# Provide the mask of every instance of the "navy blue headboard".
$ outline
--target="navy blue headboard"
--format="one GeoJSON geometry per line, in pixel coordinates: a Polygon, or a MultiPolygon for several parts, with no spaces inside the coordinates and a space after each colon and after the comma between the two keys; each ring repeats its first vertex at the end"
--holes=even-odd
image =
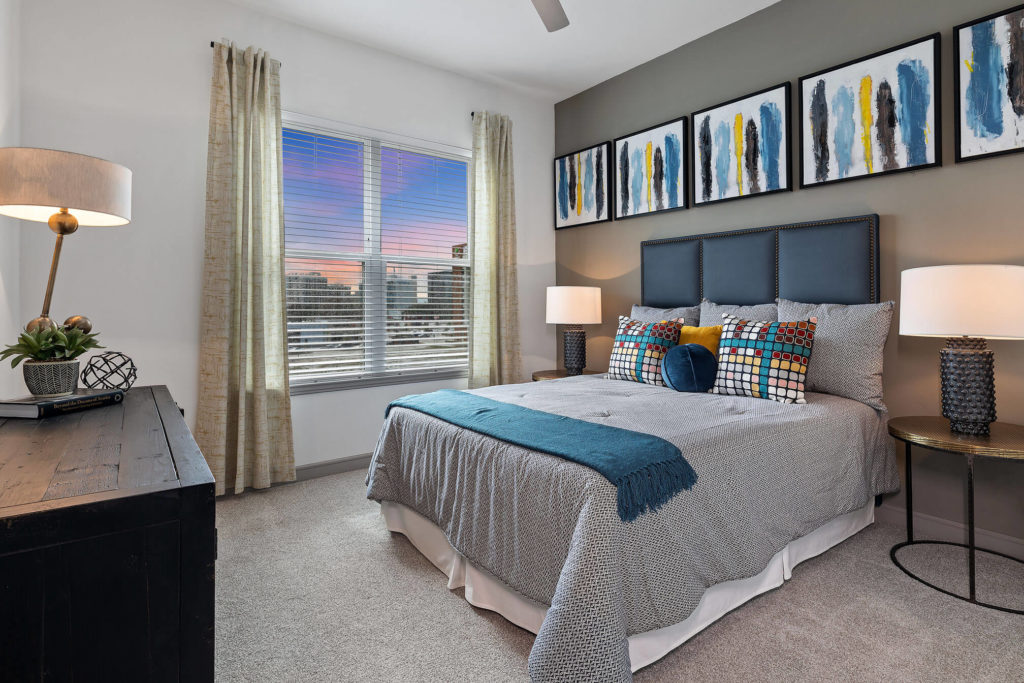
{"type": "Polygon", "coordinates": [[[745,305],[772,302],[778,297],[809,303],[876,304],[879,300],[878,215],[869,215],[646,241],[641,243],[642,277],[642,305],[665,308],[698,305],[703,297],[716,303],[745,305]]]}

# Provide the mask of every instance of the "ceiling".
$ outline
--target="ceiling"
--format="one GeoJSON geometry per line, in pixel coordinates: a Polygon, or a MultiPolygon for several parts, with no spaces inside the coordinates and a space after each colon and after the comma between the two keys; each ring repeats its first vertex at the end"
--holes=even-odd
{"type": "Polygon", "coordinates": [[[320,31],[461,74],[525,90],[557,102],[575,94],[777,2],[779,0],[561,0],[571,26],[548,34],[529,0],[229,0],[234,3],[320,31]]]}

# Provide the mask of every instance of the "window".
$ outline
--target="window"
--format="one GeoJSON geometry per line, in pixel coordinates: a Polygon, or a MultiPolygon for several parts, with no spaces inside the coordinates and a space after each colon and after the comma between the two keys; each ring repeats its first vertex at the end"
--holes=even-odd
{"type": "Polygon", "coordinates": [[[293,392],[316,391],[362,385],[404,382],[465,375],[468,368],[469,272],[468,231],[468,152],[413,147],[375,135],[357,135],[286,122],[283,137],[287,320],[290,381],[293,392]]]}

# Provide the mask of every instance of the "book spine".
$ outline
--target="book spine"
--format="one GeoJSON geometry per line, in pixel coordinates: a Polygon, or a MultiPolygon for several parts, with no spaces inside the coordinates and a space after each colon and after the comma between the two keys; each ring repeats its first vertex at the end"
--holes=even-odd
{"type": "Polygon", "coordinates": [[[92,396],[75,399],[51,402],[39,405],[39,417],[43,418],[88,409],[111,405],[122,402],[123,394],[116,393],[99,396],[92,396]]]}

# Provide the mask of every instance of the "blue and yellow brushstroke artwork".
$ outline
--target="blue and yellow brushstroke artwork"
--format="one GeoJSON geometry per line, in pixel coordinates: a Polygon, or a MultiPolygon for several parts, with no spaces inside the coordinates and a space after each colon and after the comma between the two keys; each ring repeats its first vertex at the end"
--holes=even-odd
{"type": "Polygon", "coordinates": [[[555,189],[555,229],[610,220],[609,184],[608,177],[610,144],[606,142],[596,146],[557,158],[554,163],[555,189]]]}
{"type": "Polygon", "coordinates": [[[615,218],[624,218],[686,207],[686,195],[684,147],[686,136],[686,116],[676,120],[616,139],[614,147],[615,218]]]}
{"type": "Polygon", "coordinates": [[[693,180],[694,204],[698,205],[790,189],[788,120],[790,101],[790,84],[780,84],[764,91],[743,97],[693,114],[694,176],[693,180]]]}
{"type": "Polygon", "coordinates": [[[1011,11],[989,17],[957,28],[954,32],[957,56],[957,101],[959,141],[958,160],[1024,150],[1024,8],[1019,7],[1011,11]]]}
{"type": "Polygon", "coordinates": [[[800,79],[802,137],[801,142],[801,179],[804,186],[812,185],[935,165],[939,159],[938,116],[936,101],[936,57],[939,39],[937,35],[800,79]]]}

